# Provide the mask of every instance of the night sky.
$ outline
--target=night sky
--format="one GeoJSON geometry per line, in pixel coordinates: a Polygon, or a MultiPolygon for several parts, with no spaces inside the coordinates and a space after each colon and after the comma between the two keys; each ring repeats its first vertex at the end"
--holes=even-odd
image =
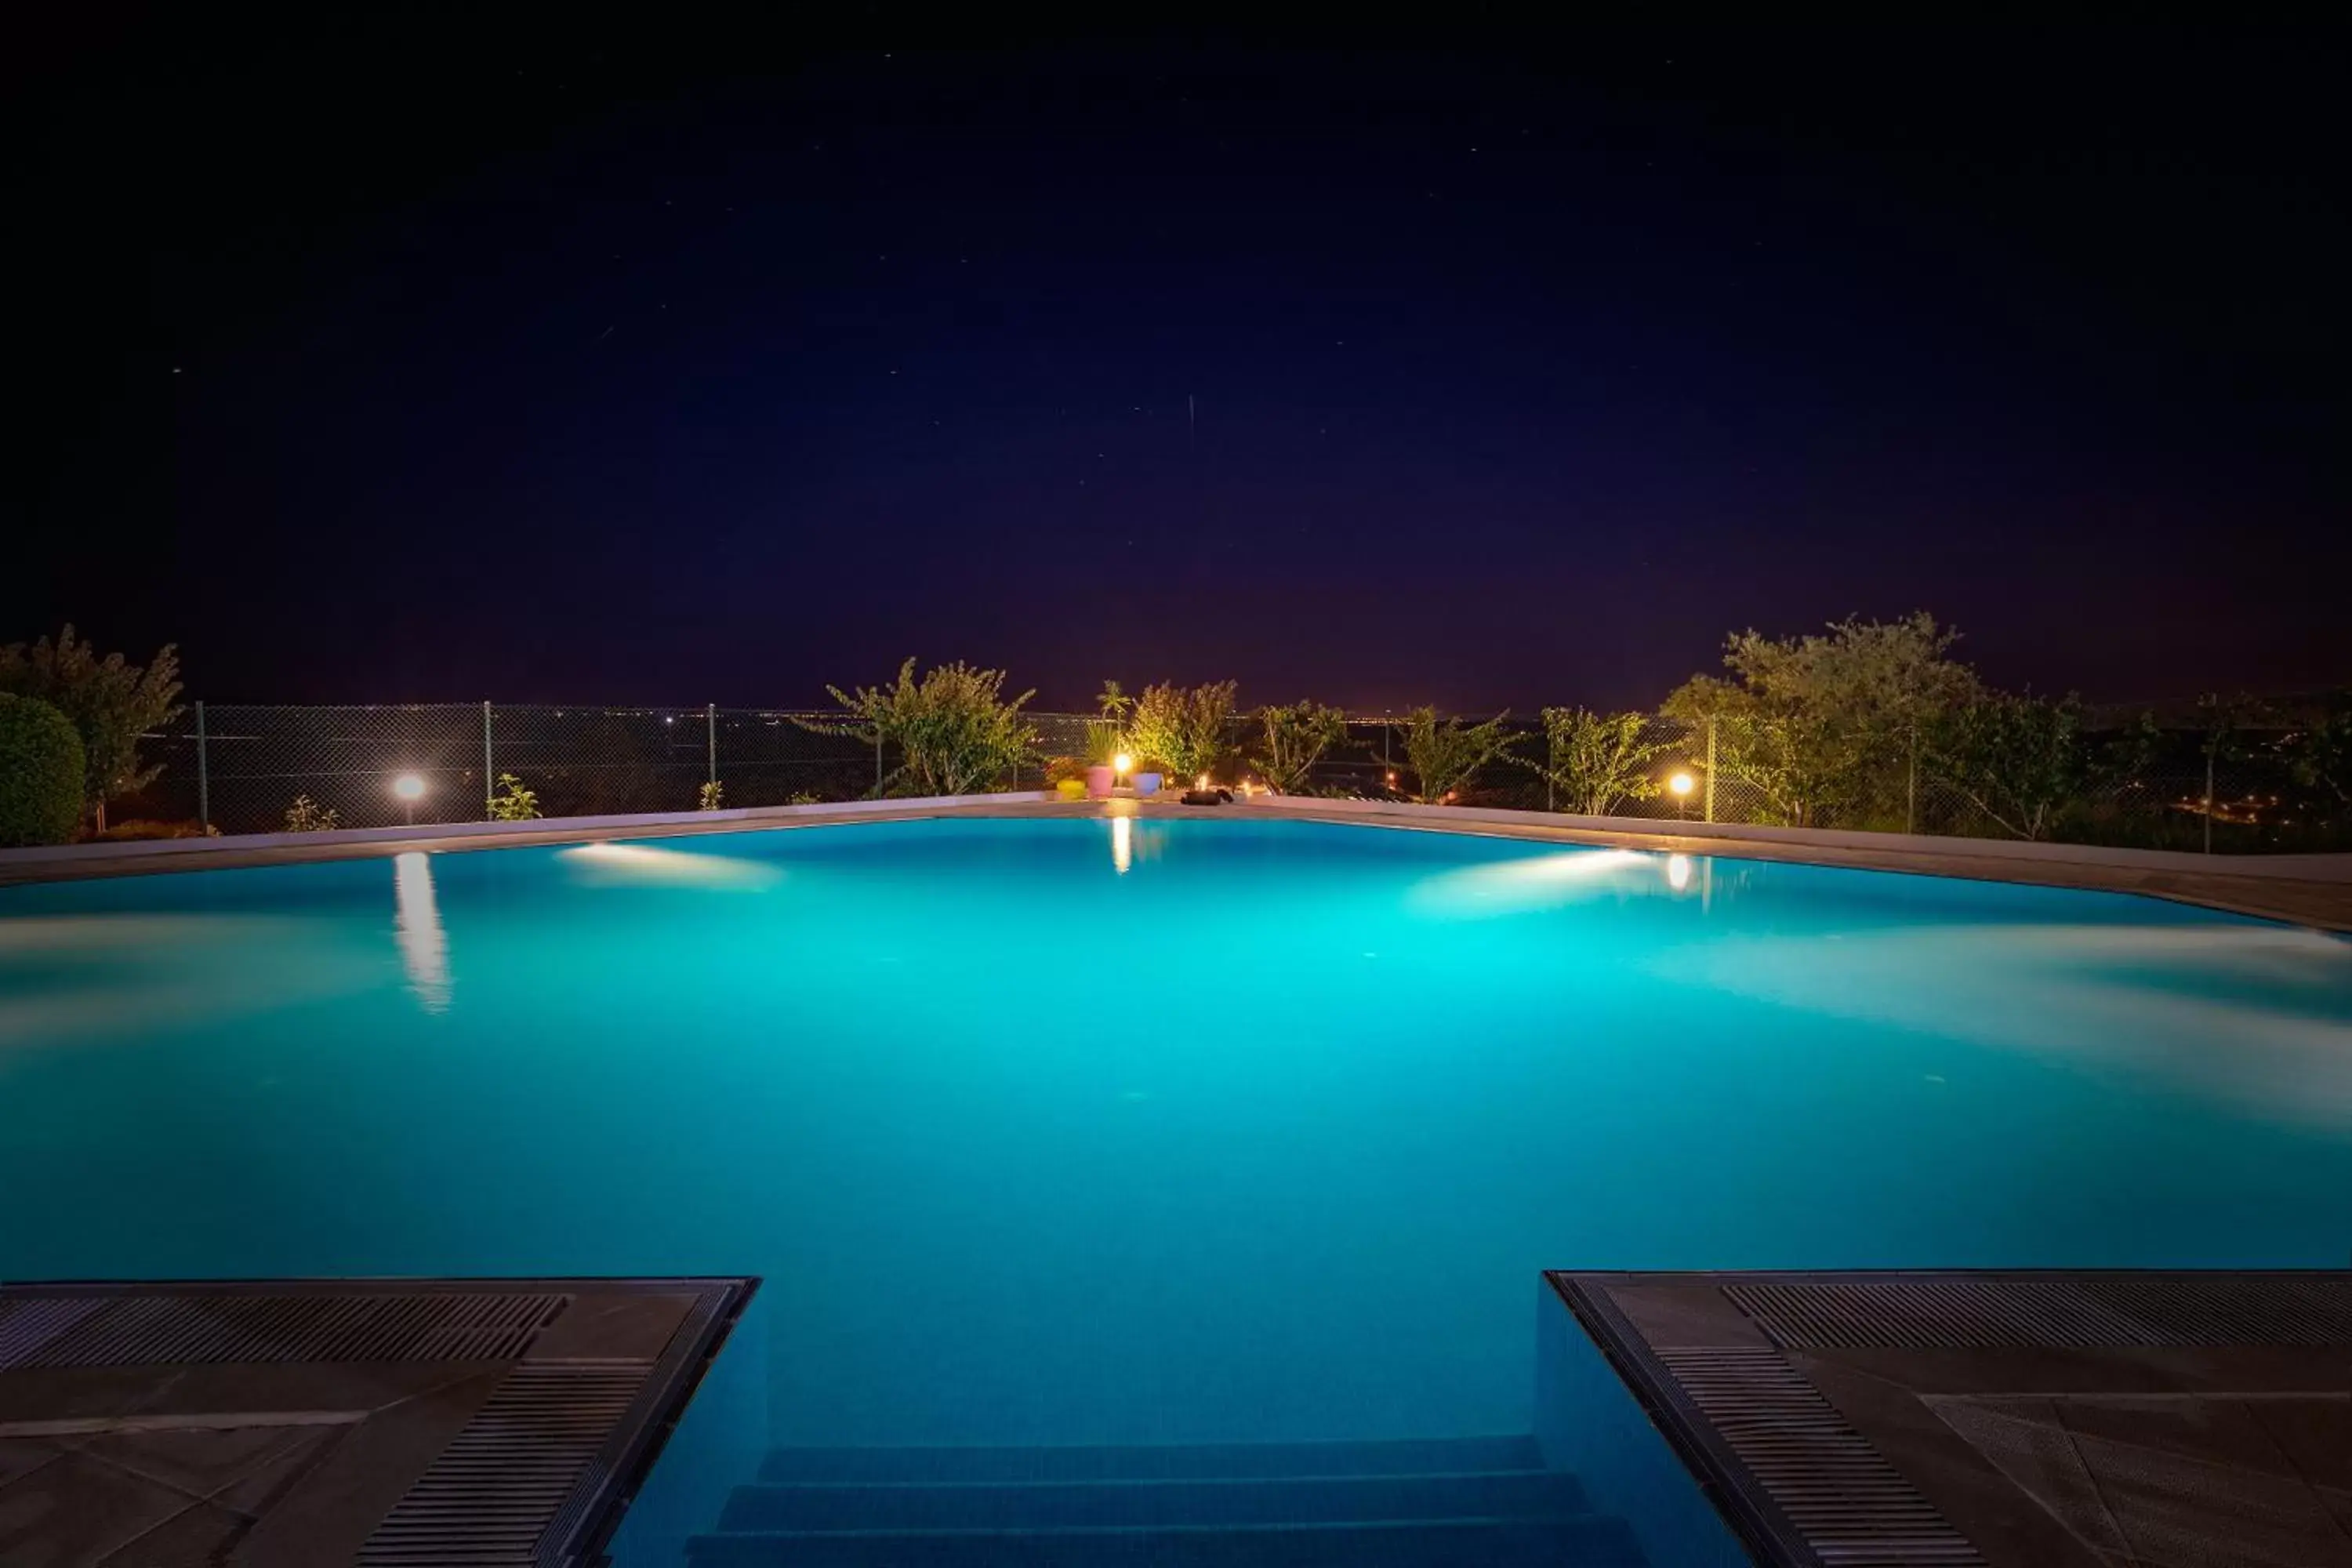
{"type": "Polygon", "coordinates": [[[1588,32],[1339,46],[1341,37],[961,38],[874,27],[788,43],[730,31],[245,30],[184,16],[36,39],[4,68],[29,135],[14,158],[16,457],[6,467],[0,641],[76,622],[110,647],[180,643],[192,694],[219,701],[530,700],[806,704],[917,655],[1001,664],[1053,707],[1078,702],[1101,680],[1240,679],[1245,701],[1311,696],[1360,707],[1654,703],[1741,626],[1792,633],[1843,615],[1935,610],[1990,677],[2116,700],[2352,682],[2347,434],[2352,230],[2336,160],[2345,52],[2332,35],[1588,32]]]}

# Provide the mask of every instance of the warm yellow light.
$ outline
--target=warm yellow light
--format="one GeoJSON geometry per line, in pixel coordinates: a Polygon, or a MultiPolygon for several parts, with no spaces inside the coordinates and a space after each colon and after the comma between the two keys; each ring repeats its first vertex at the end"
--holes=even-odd
{"type": "Polygon", "coordinates": [[[1132,764],[1131,754],[1121,752],[1113,757],[1113,764],[1116,773],[1126,774],[1130,771],[1132,764]]]}
{"type": "Polygon", "coordinates": [[[1687,796],[1696,785],[1692,775],[1685,772],[1676,772],[1669,780],[1669,788],[1676,796],[1687,796]]]}
{"type": "Polygon", "coordinates": [[[414,773],[404,773],[395,779],[392,786],[393,793],[401,800],[413,802],[422,797],[425,792],[425,784],[421,777],[414,773]]]}
{"type": "Polygon", "coordinates": [[[1196,789],[1205,791],[1210,787],[1210,775],[1203,772],[1196,780],[1196,789]]]}

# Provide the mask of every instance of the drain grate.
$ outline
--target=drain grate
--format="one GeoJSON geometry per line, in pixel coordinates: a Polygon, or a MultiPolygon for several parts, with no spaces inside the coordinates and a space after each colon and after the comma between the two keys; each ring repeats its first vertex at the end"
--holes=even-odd
{"type": "Polygon", "coordinates": [[[650,1364],[529,1363],[515,1367],[457,1437],[436,1459],[379,1526],[358,1557],[360,1568],[414,1568],[427,1563],[456,1568],[523,1568],[538,1563],[541,1543],[645,1385],[650,1364]]]}
{"type": "Polygon", "coordinates": [[[2339,1279],[2216,1279],[2151,1276],[2055,1279],[1925,1279],[1825,1283],[1768,1281],[1726,1283],[1721,1292],[1780,1347],[1791,1349],[1984,1349],[2041,1347],[2100,1348],[2184,1345],[2352,1343],[2352,1284],[2339,1279]]]}
{"type": "Polygon", "coordinates": [[[1687,1396],[1822,1562],[1850,1568],[1961,1568],[1984,1562],[1975,1548],[1778,1352],[1763,1348],[1706,1348],[1658,1349],[1658,1357],[1687,1396]]]}
{"type": "Polygon", "coordinates": [[[1923,1280],[1884,1283],[1740,1283],[1723,1286],[1723,1294],[1783,1348],[1978,1348],[2028,1345],[2086,1346],[2162,1343],[2146,1325],[2109,1308],[2070,1282],[1923,1280]]]}
{"type": "Polygon", "coordinates": [[[8,1302],[0,1320],[0,1369],[176,1363],[194,1364],[339,1362],[496,1361],[519,1358],[570,1298],[560,1293],[418,1293],[265,1295],[225,1293],[33,1297],[8,1302]]]}

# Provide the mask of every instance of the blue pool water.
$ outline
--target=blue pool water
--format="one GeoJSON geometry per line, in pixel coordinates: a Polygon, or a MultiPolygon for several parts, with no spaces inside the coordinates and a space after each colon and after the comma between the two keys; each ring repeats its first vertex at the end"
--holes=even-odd
{"type": "Polygon", "coordinates": [[[1194,820],[942,820],[190,874],[0,890],[0,1277],[703,1272],[761,1274],[766,1441],[781,1447],[1351,1442],[1528,1432],[1541,1268],[2344,1264],[2352,1253],[2352,942],[2310,931],[2120,896],[1232,816],[1194,820]]]}

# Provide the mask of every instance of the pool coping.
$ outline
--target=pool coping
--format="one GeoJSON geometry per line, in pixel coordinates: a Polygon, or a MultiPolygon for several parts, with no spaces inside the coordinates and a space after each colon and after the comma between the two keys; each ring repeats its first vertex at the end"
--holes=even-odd
{"type": "Polygon", "coordinates": [[[0,1387],[13,1460],[0,1474],[0,1503],[37,1522],[28,1543],[157,1562],[156,1547],[265,1563],[344,1561],[389,1568],[460,1551],[467,1562],[596,1562],[761,1281],[751,1276],[383,1278],[0,1283],[0,1387]]]}
{"type": "MultiPolygon", "coordinates": [[[[1608,847],[2136,894],[2326,931],[2352,933],[2352,855],[2221,858],[2177,852],[1570,816],[1496,809],[1303,797],[1259,796],[1215,809],[1246,818],[1297,820],[1608,847]]],[[[0,850],[0,887],[149,873],[309,863],[424,852],[446,852],[956,817],[1196,816],[1210,809],[1163,800],[1062,801],[1025,792],[687,813],[546,819],[530,824],[473,823],[0,850]]]]}
{"type": "Polygon", "coordinates": [[[1814,1271],[1546,1271],[1546,1280],[1754,1560],[1771,1568],[1817,1568],[1862,1559],[2021,1568],[2134,1560],[2130,1541],[2149,1531],[2185,1531],[2209,1547],[2230,1542],[2242,1521],[2300,1484],[2306,1523],[2332,1545],[2352,1528],[2351,1471],[2299,1468],[2284,1438],[2185,1447],[2166,1412],[2207,1410],[2214,1419],[2278,1400],[2314,1405],[2302,1443],[2324,1446],[2320,1410],[2352,1427],[2352,1269],[1906,1269],[1814,1271]],[[2062,1464],[2016,1465],[2011,1449],[2041,1457],[2052,1441],[2072,1449],[2077,1479],[2062,1464]],[[2167,1486],[2115,1481],[2151,1463],[2176,1470],[2167,1486]],[[2067,1406],[2098,1413],[2088,1431],[2069,1427],[2067,1406]]]}

